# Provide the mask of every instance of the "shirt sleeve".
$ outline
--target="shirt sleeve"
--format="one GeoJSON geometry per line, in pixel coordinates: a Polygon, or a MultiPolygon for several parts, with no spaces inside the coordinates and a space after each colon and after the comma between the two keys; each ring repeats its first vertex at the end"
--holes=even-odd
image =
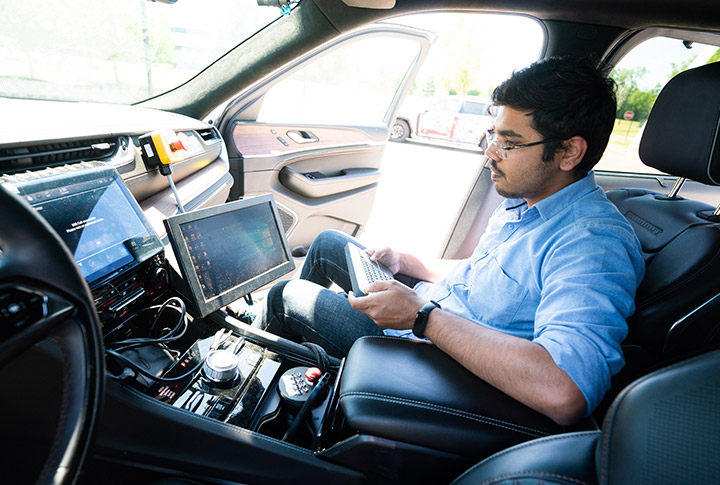
{"type": "Polygon", "coordinates": [[[601,224],[576,225],[559,235],[548,252],[541,269],[541,300],[536,313],[534,336],[533,341],[543,346],[550,354],[558,367],[568,374],[584,395],[588,404],[586,415],[594,410],[610,387],[610,378],[625,365],[620,344],[628,334],[626,319],[633,313],[635,292],[644,274],[644,265],[639,246],[631,228],[601,224]]]}

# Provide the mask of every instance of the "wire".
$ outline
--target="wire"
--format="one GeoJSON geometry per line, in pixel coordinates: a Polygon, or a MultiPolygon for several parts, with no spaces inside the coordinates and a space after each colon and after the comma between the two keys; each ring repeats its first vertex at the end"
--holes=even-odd
{"type": "MultiPolygon", "coordinates": [[[[105,353],[119,359],[124,362],[135,371],[150,379],[160,382],[176,382],[184,379],[196,373],[201,368],[205,361],[202,361],[187,372],[179,376],[170,378],[162,378],[154,375],[142,368],[131,360],[115,351],[107,348],[105,353]]],[[[121,375],[117,376],[109,373],[107,375],[112,378],[118,379],[122,379],[127,375],[125,371],[121,375]]]]}
{"type": "Polygon", "coordinates": [[[179,297],[171,297],[161,305],[154,306],[141,310],[135,315],[126,321],[127,324],[133,317],[145,311],[156,309],[158,310],[148,332],[148,336],[153,330],[164,310],[174,304],[178,304],[179,307],[171,306],[180,312],[180,317],[176,326],[166,333],[157,338],[152,338],[146,337],[129,339],[108,343],[107,346],[113,348],[117,351],[127,350],[134,347],[156,343],[162,343],[174,341],[179,339],[186,333],[188,326],[186,319],[186,307],[184,302],[179,297]]]}
{"type": "Polygon", "coordinates": [[[120,360],[132,369],[125,367],[119,376],[107,372],[108,377],[118,380],[123,380],[129,377],[134,377],[136,372],[150,379],[160,382],[174,382],[184,379],[198,371],[204,362],[200,363],[182,375],[172,378],[162,378],[154,375],[144,369],[120,352],[136,347],[154,344],[162,344],[180,339],[186,333],[188,326],[186,315],[186,305],[180,297],[171,297],[161,305],[155,305],[141,310],[124,322],[126,323],[136,316],[145,311],[157,309],[156,313],[148,332],[150,335],[166,308],[173,308],[181,313],[177,324],[170,330],[156,338],[143,337],[124,340],[107,344],[106,349],[106,354],[120,360]]]}
{"type": "Polygon", "coordinates": [[[156,315],[154,320],[149,329],[148,334],[149,335],[151,334],[161,315],[164,309],[168,307],[172,303],[178,303],[181,314],[180,320],[184,321],[186,313],[186,306],[184,302],[181,298],[177,297],[171,297],[162,304],[156,315]]]}
{"type": "Polygon", "coordinates": [[[169,183],[171,189],[174,194],[177,204],[177,208],[179,213],[184,213],[186,212],[181,201],[181,199],[175,185],[171,175],[169,173],[167,176],[169,183]]]}

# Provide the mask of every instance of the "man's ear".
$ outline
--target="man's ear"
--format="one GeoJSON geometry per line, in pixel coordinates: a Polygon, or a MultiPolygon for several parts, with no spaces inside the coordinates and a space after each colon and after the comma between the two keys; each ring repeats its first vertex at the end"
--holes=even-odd
{"type": "Polygon", "coordinates": [[[583,159],[587,149],[587,142],[582,136],[574,136],[564,142],[560,154],[560,169],[564,171],[572,171],[583,159]]]}

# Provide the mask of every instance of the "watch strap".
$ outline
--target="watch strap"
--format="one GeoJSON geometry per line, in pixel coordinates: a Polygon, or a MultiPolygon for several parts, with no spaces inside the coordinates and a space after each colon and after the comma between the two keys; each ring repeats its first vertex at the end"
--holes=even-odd
{"type": "Polygon", "coordinates": [[[428,320],[430,312],[437,308],[442,308],[437,302],[431,300],[431,301],[423,306],[417,313],[413,327],[412,331],[415,336],[419,338],[425,338],[425,330],[428,320]]]}

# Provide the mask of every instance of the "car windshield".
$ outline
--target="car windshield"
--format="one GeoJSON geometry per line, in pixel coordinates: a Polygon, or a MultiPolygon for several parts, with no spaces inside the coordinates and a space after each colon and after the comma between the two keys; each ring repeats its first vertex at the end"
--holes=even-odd
{"type": "Polygon", "coordinates": [[[164,3],[145,0],[28,0],[22,1],[0,0],[0,16],[4,20],[0,32],[0,97],[71,101],[89,101],[131,104],[165,92],[187,81],[218,58],[282,14],[279,8],[258,5],[258,0],[168,0],[164,3]]]}

